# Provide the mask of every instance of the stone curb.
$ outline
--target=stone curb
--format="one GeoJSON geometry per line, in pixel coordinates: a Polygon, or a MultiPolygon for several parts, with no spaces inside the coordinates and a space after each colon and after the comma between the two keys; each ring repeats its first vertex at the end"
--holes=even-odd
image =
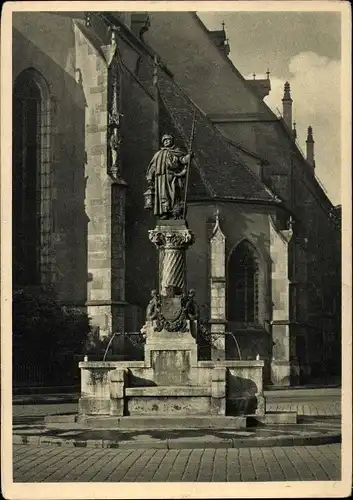
{"type": "Polygon", "coordinates": [[[27,397],[29,398],[16,398],[12,400],[12,405],[17,406],[36,405],[41,406],[39,405],[64,404],[77,404],[78,402],[79,396],[65,396],[61,397],[50,396],[50,397],[41,399],[37,398],[27,397]]]}
{"type": "Polygon", "coordinates": [[[172,439],[168,439],[161,441],[144,440],[130,441],[124,440],[120,441],[97,439],[82,440],[70,439],[65,439],[48,436],[30,436],[18,434],[13,435],[13,444],[22,444],[36,446],[52,446],[98,448],[145,449],[185,449],[208,448],[241,448],[264,447],[301,446],[315,446],[327,444],[341,443],[341,433],[335,433],[323,435],[313,436],[283,436],[277,437],[220,439],[214,440],[172,439]]]}

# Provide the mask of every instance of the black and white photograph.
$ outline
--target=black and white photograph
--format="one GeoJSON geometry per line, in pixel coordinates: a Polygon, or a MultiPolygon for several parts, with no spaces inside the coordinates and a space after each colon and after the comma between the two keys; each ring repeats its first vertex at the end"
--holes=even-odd
{"type": "Polygon", "coordinates": [[[350,205],[351,164],[350,7],[348,2],[160,2],[37,2],[5,2],[2,21],[1,111],[2,119],[1,200],[2,304],[2,457],[10,475],[2,481],[4,498],[192,498],[290,496],[298,498],[322,491],[327,497],[351,492],[351,459],[343,461],[343,448],[351,455],[351,300],[350,205]]]}

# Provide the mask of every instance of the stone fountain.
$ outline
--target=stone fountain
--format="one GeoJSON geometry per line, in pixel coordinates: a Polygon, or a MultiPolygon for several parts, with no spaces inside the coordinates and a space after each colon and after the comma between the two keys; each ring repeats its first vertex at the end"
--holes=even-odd
{"type": "Polygon", "coordinates": [[[191,155],[187,155],[174,146],[172,137],[167,135],[162,138],[163,146],[152,159],[147,175],[149,186],[145,194],[145,208],[152,209],[157,218],[156,228],[149,231],[149,239],[157,247],[159,264],[158,290],[151,291],[151,300],[147,307],[145,324],[142,329],[145,336],[144,361],[80,361],[81,377],[81,392],[78,421],[89,426],[101,427],[109,425],[115,428],[193,428],[245,428],[248,415],[266,421],[263,391],[263,360],[243,361],[225,360],[217,361],[202,361],[198,359],[199,314],[193,291],[186,292],[186,252],[195,239],[185,219],[186,205],[182,198],[184,177],[188,177],[191,155]]]}

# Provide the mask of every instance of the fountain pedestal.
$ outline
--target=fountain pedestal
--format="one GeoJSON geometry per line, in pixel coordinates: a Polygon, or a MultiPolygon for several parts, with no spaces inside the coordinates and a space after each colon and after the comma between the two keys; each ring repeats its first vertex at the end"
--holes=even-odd
{"type": "MultiPolygon", "coordinates": [[[[234,428],[246,427],[246,414],[264,415],[262,372],[264,361],[229,361],[220,356],[210,361],[199,361],[197,356],[198,308],[192,293],[186,294],[186,250],[194,241],[194,237],[184,220],[164,220],[158,222],[154,230],[149,231],[149,239],[158,248],[159,264],[158,292],[153,292],[151,301],[147,309],[147,320],[142,330],[145,334],[144,361],[92,362],[81,362],[81,397],[79,403],[80,419],[85,422],[94,416],[118,417],[115,423],[118,427],[124,424],[120,417],[128,418],[155,417],[157,427],[165,425],[166,419],[171,419],[176,427],[175,419],[180,418],[184,426],[224,427],[228,424],[234,428]],[[236,417],[225,417],[230,407],[236,417]]],[[[223,344],[219,351],[225,351],[223,344]]]]}
{"type": "Polygon", "coordinates": [[[186,250],[194,241],[194,235],[187,227],[185,219],[180,220],[162,220],[158,222],[155,229],[149,231],[149,238],[151,242],[155,244],[158,250],[159,272],[159,292],[161,296],[167,296],[171,293],[172,296],[179,296],[186,292],[186,250]]]}

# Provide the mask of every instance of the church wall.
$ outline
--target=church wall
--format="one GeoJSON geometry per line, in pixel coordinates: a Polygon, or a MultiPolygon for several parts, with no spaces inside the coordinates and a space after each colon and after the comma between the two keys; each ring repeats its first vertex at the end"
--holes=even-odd
{"type": "Polygon", "coordinates": [[[336,261],[337,251],[334,244],[338,233],[330,217],[330,203],[314,185],[310,188],[310,174],[306,176],[299,174],[307,165],[295,159],[294,192],[295,213],[297,220],[295,227],[296,252],[293,262],[293,281],[297,282],[296,303],[296,319],[299,324],[298,334],[301,338],[302,347],[307,346],[303,362],[307,364],[306,375],[317,376],[326,371],[331,358],[340,358],[339,347],[340,329],[339,318],[340,314],[336,306],[340,291],[340,278],[336,261]]]}
{"type": "MultiPolygon", "coordinates": [[[[193,246],[188,250],[187,259],[188,287],[196,289],[196,298],[200,306],[202,319],[208,321],[210,317],[210,251],[209,242],[215,222],[216,209],[219,209],[220,226],[226,239],[226,264],[234,247],[245,238],[255,247],[259,257],[260,270],[259,289],[259,317],[260,327],[255,329],[252,327],[239,329],[233,324],[227,324],[226,331],[234,333],[240,347],[242,358],[254,359],[258,353],[266,362],[266,377],[268,381],[268,373],[272,344],[269,323],[271,319],[271,277],[270,232],[268,214],[274,211],[269,207],[263,207],[250,204],[243,205],[234,203],[223,203],[198,204],[192,203],[188,208],[188,220],[190,229],[195,233],[196,240],[193,246]]],[[[227,336],[226,345],[226,356],[237,359],[238,355],[234,341],[227,336]]]]}
{"type": "Polygon", "coordinates": [[[291,299],[292,321],[296,323],[297,353],[302,369],[302,377],[318,374],[324,369],[326,356],[325,351],[330,352],[330,358],[339,357],[337,337],[339,338],[339,322],[334,319],[335,311],[335,303],[339,302],[340,278],[335,261],[337,252],[334,245],[337,231],[333,225],[329,215],[331,205],[317,184],[310,167],[295,149],[294,145],[279,123],[235,122],[216,124],[223,134],[233,140],[238,140],[241,144],[257,153],[269,163],[262,167],[262,177],[268,186],[288,204],[293,206],[295,222],[294,227],[294,236],[289,246],[289,269],[291,284],[291,299]],[[293,184],[291,188],[291,174],[293,184]]]}
{"type": "MultiPolygon", "coordinates": [[[[94,205],[99,200],[105,218],[109,209],[110,190],[102,199],[102,191],[91,189],[85,200],[87,159],[98,174],[101,167],[106,174],[104,158],[105,130],[91,128],[89,142],[87,127],[106,116],[107,108],[93,109],[106,96],[99,70],[87,61],[82,75],[77,70],[73,15],[37,13],[13,13],[13,80],[25,69],[34,67],[47,81],[50,93],[51,187],[51,253],[53,257],[54,285],[61,301],[66,304],[84,305],[87,299],[87,288],[93,290],[96,298],[108,288],[111,266],[124,266],[121,262],[106,262],[106,277],[102,274],[94,284],[86,284],[90,279],[87,257],[88,223],[87,204],[94,205]],[[87,85],[87,78],[96,79],[96,84],[87,85]]],[[[151,59],[144,55],[138,66],[137,57],[123,44],[122,53],[127,66],[140,80],[140,86],[128,72],[124,72],[123,105],[122,177],[127,182],[126,201],[125,291],[122,277],[113,287],[125,301],[125,330],[134,332],[140,328],[151,289],[157,286],[157,251],[148,239],[148,230],[154,228],[156,219],[143,208],[146,169],[155,151],[156,138],[153,122],[155,102],[148,92],[153,93],[151,59]]],[[[289,308],[299,336],[300,364],[311,366],[314,374],[324,366],[326,351],[337,357],[339,325],[335,317],[339,304],[333,300],[340,290],[340,278],[335,271],[337,264],[336,232],[328,218],[328,204],[319,194],[317,199],[303,183],[302,174],[295,177],[295,215],[298,219],[289,248],[289,275],[291,292],[289,308]]],[[[152,26],[145,36],[146,41],[157,50],[190,96],[207,114],[258,113],[264,111],[264,107],[248,88],[242,78],[227,62],[191,13],[151,13],[152,26]]],[[[258,251],[262,264],[260,310],[261,331],[236,331],[243,357],[270,356],[270,342],[267,323],[271,318],[271,271],[270,238],[268,215],[271,209],[249,204],[221,203],[194,203],[189,205],[188,216],[189,226],[196,236],[195,243],[188,252],[188,288],[195,288],[203,319],[210,319],[210,259],[209,242],[218,206],[220,213],[220,223],[226,238],[226,259],[240,239],[247,238],[258,251]]],[[[224,135],[255,152],[269,162],[262,170],[264,178],[272,190],[288,202],[290,198],[289,179],[291,160],[291,142],[278,124],[249,122],[217,124],[224,135]]],[[[159,129],[159,137],[165,132],[176,132],[162,115],[160,125],[171,130],[159,129]]],[[[299,173],[309,165],[295,157],[295,167],[299,173]]],[[[123,224],[123,201],[119,198],[119,224],[123,224]]],[[[124,245],[117,235],[112,245],[124,245]]],[[[234,352],[234,346],[228,345],[228,350],[234,352]]]]}
{"type": "MultiPolygon", "coordinates": [[[[126,212],[126,300],[130,305],[127,311],[126,331],[137,331],[142,327],[144,320],[144,311],[150,299],[150,293],[152,289],[157,287],[157,252],[154,246],[148,239],[148,230],[155,228],[156,219],[150,212],[144,209],[144,201],[143,194],[147,187],[145,178],[148,165],[155,151],[153,147],[153,113],[155,102],[147,92],[129,75],[124,74],[123,103],[122,176],[127,183],[126,212]]],[[[151,84],[151,79],[147,82],[151,84]]]]}
{"type": "Polygon", "coordinates": [[[25,69],[32,68],[40,73],[48,83],[50,98],[50,141],[51,159],[50,164],[51,186],[51,217],[52,221],[51,250],[53,261],[54,285],[60,299],[66,303],[76,303],[83,305],[86,299],[87,271],[86,243],[87,235],[87,219],[84,208],[84,195],[85,185],[84,174],[85,152],[84,133],[85,121],[85,101],[81,86],[75,79],[73,22],[69,17],[37,13],[13,13],[13,80],[25,69]]]}

